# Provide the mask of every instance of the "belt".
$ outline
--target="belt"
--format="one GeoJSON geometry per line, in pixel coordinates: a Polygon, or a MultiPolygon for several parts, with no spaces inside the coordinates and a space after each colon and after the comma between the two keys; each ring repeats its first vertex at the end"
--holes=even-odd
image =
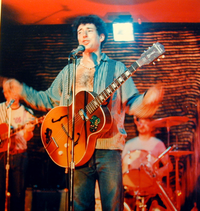
{"type": "Polygon", "coordinates": [[[15,149],[15,150],[10,151],[10,155],[13,155],[22,153],[26,152],[26,149],[18,149],[20,150],[15,149]]]}

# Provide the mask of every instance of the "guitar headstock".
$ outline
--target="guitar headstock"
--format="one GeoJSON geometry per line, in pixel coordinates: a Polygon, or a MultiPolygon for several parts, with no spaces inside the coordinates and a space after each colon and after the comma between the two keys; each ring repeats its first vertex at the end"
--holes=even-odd
{"type": "Polygon", "coordinates": [[[160,56],[155,60],[151,63],[154,65],[155,65],[161,61],[161,59],[164,59],[165,57],[165,55],[162,55],[160,56]]]}
{"type": "Polygon", "coordinates": [[[138,65],[141,67],[141,66],[149,64],[164,53],[165,51],[164,46],[161,44],[157,42],[158,43],[155,43],[146,51],[142,54],[139,60],[137,60],[138,65]]]}

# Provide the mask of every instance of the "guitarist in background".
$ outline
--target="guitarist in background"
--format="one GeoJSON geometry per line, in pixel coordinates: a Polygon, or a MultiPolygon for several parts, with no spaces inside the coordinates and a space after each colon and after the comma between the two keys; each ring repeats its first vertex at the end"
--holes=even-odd
{"type": "MultiPolygon", "coordinates": [[[[10,152],[9,159],[9,163],[10,167],[9,172],[9,178],[8,182],[9,186],[8,191],[11,194],[10,203],[8,201],[8,205],[11,211],[24,211],[25,193],[25,177],[27,169],[28,160],[27,159],[27,143],[33,136],[34,125],[30,124],[26,124],[26,123],[34,118],[32,110],[25,107],[19,103],[19,95],[14,91],[10,85],[11,80],[7,80],[3,82],[3,93],[5,97],[6,101],[0,104],[0,130],[2,134],[1,126],[4,124],[9,124],[9,109],[7,108],[12,99],[14,101],[11,106],[11,125],[14,129],[20,126],[25,124],[23,130],[21,130],[17,133],[11,136],[11,142],[9,152],[10,152]]],[[[7,151],[2,152],[0,147],[0,210],[4,211],[5,203],[5,196],[6,172],[5,168],[7,163],[7,151]]],[[[8,141],[8,139],[4,139],[6,140],[1,140],[1,147],[3,147],[4,142],[8,141]]],[[[4,132],[8,134],[8,130],[4,132]]]]}
{"type": "MultiPolygon", "coordinates": [[[[96,180],[98,180],[103,211],[123,211],[123,187],[122,182],[121,153],[125,143],[125,139],[127,135],[124,126],[125,113],[132,115],[134,114],[140,117],[144,117],[153,116],[158,107],[163,95],[163,90],[161,86],[155,86],[151,88],[143,94],[139,94],[131,76],[123,85],[112,94],[108,102],[108,106],[113,121],[111,127],[107,132],[100,134],[96,141],[96,145],[95,150],[90,160],[83,165],[75,168],[74,179],[74,211],[95,211],[95,188],[96,180]]],[[[98,94],[104,90],[114,79],[124,73],[126,69],[125,65],[119,61],[115,61],[111,59],[101,50],[103,45],[107,39],[107,34],[106,25],[97,15],[90,15],[77,18],[74,23],[73,28],[74,32],[79,44],[85,47],[82,57],[77,60],[76,90],[76,94],[80,91],[94,92],[98,94]]],[[[68,69],[68,65],[60,72],[47,91],[37,91],[30,87],[15,80],[12,81],[12,85],[18,91],[22,98],[33,108],[39,109],[44,111],[48,111],[58,105],[67,106],[72,103],[72,78],[73,66],[72,63],[68,69]]]]}

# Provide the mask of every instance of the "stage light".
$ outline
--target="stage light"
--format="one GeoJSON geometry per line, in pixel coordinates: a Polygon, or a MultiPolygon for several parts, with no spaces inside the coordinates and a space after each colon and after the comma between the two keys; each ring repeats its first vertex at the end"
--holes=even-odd
{"type": "Polygon", "coordinates": [[[113,25],[112,23],[113,29],[113,35],[114,41],[134,41],[134,33],[133,22],[131,16],[119,16],[119,18],[113,21],[113,25]]]}

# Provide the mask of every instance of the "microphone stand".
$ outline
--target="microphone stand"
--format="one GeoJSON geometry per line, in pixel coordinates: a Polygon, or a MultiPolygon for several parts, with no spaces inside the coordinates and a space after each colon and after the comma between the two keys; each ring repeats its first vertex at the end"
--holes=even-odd
{"type": "Polygon", "coordinates": [[[10,135],[11,121],[11,107],[9,107],[11,106],[7,107],[9,112],[9,117],[8,132],[8,142],[7,155],[6,170],[6,180],[5,195],[5,211],[9,211],[10,209],[10,192],[8,192],[9,180],[9,171],[10,167],[9,160],[9,152],[11,141],[10,135]]]}
{"type": "MultiPolygon", "coordinates": [[[[72,88],[73,86],[72,97],[72,139],[72,143],[71,147],[72,147],[71,151],[71,155],[70,170],[69,168],[70,173],[69,192],[70,190],[69,197],[70,205],[69,207],[70,211],[74,211],[74,205],[73,201],[74,197],[74,172],[75,168],[74,155],[74,147],[75,129],[75,97],[76,75],[76,67],[77,55],[80,51],[81,52],[85,51],[85,47],[82,45],[80,45],[69,54],[68,60],[69,62],[71,57],[72,57],[73,69],[72,88]]],[[[70,89],[69,84],[70,76],[68,79],[68,89],[70,89]]],[[[70,74],[70,69],[69,71],[69,76],[70,74]]]]}
{"type": "MultiPolygon", "coordinates": [[[[70,207],[69,205],[70,211],[74,211],[74,205],[73,201],[74,197],[74,172],[75,168],[74,157],[74,144],[75,122],[75,95],[76,77],[76,60],[77,58],[75,54],[72,59],[73,63],[73,80],[72,84],[73,88],[72,99],[72,145],[71,154],[70,171],[70,184],[69,182],[70,190],[70,207]]],[[[70,55],[71,57],[71,54],[70,55]]]]}

